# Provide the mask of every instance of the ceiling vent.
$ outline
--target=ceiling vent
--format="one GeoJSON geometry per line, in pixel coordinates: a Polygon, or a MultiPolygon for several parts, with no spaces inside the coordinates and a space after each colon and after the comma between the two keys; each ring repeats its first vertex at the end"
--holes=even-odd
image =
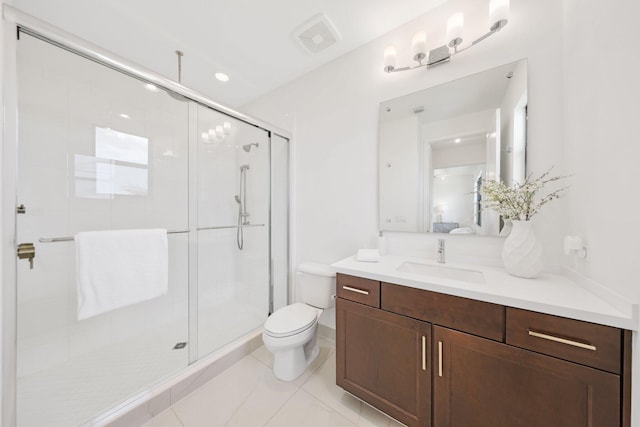
{"type": "Polygon", "coordinates": [[[338,32],[325,14],[318,14],[313,17],[295,30],[293,34],[294,37],[306,51],[315,54],[324,50],[338,42],[341,38],[338,32]]]}

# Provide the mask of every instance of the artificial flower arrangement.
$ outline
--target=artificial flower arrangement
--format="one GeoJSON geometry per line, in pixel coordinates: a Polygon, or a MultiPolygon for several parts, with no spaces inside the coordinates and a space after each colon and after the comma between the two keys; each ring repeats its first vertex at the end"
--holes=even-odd
{"type": "Polygon", "coordinates": [[[532,174],[528,175],[522,184],[517,183],[512,187],[507,186],[502,182],[491,180],[484,181],[480,190],[483,197],[483,208],[492,209],[502,216],[505,220],[512,220],[529,221],[546,204],[555,199],[559,198],[568,187],[563,187],[554,191],[541,195],[546,185],[560,180],[566,178],[566,176],[559,176],[549,177],[550,169],[535,179],[532,174]]]}
{"type": "Polygon", "coordinates": [[[484,208],[492,209],[502,216],[504,220],[510,224],[512,228],[505,227],[509,233],[503,244],[502,259],[506,271],[513,276],[524,278],[535,278],[543,269],[542,254],[542,246],[536,237],[530,219],[539,212],[542,207],[551,201],[560,197],[568,187],[564,187],[550,192],[544,192],[545,186],[565,178],[565,176],[558,176],[550,177],[551,168],[536,178],[529,174],[523,183],[517,183],[511,187],[496,181],[485,181],[480,190],[484,200],[484,208]]]}

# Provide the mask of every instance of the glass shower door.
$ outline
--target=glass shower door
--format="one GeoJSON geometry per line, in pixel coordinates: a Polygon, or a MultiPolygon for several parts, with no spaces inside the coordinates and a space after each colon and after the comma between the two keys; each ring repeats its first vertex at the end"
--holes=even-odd
{"type": "Polygon", "coordinates": [[[162,91],[148,91],[142,82],[22,33],[18,45],[19,149],[18,204],[24,204],[25,212],[17,216],[17,243],[34,243],[36,254],[32,270],[26,260],[18,261],[17,350],[17,417],[19,426],[74,426],[83,424],[188,364],[188,351],[184,347],[188,334],[188,103],[172,98],[162,91]],[[74,234],[83,231],[163,228],[179,232],[168,235],[169,287],[164,295],[79,320],[74,234]]]}
{"type": "Polygon", "coordinates": [[[266,131],[205,107],[198,106],[198,153],[197,158],[198,238],[198,359],[218,349],[250,331],[262,326],[269,313],[270,256],[269,231],[270,176],[269,171],[269,135],[266,131]]]}

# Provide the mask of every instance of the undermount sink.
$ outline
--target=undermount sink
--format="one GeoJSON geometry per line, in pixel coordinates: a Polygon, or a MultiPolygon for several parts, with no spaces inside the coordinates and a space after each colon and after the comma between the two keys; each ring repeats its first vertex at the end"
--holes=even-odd
{"type": "Polygon", "coordinates": [[[485,283],[483,272],[440,265],[433,265],[407,261],[398,266],[396,270],[403,272],[441,278],[468,282],[481,284],[485,283]]]}

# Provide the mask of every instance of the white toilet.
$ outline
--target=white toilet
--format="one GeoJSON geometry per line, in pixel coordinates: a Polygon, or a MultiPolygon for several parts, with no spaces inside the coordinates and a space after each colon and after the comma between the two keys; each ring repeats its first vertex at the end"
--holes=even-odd
{"type": "Polygon", "coordinates": [[[317,326],[318,320],[324,309],[334,306],[335,284],[335,271],[328,265],[306,262],[299,265],[296,275],[296,285],[300,302],[292,304],[277,310],[266,320],[262,336],[265,346],[274,356],[274,375],[279,379],[285,381],[292,381],[303,373],[307,366],[315,360],[319,353],[319,347],[317,343],[317,326]]]}

